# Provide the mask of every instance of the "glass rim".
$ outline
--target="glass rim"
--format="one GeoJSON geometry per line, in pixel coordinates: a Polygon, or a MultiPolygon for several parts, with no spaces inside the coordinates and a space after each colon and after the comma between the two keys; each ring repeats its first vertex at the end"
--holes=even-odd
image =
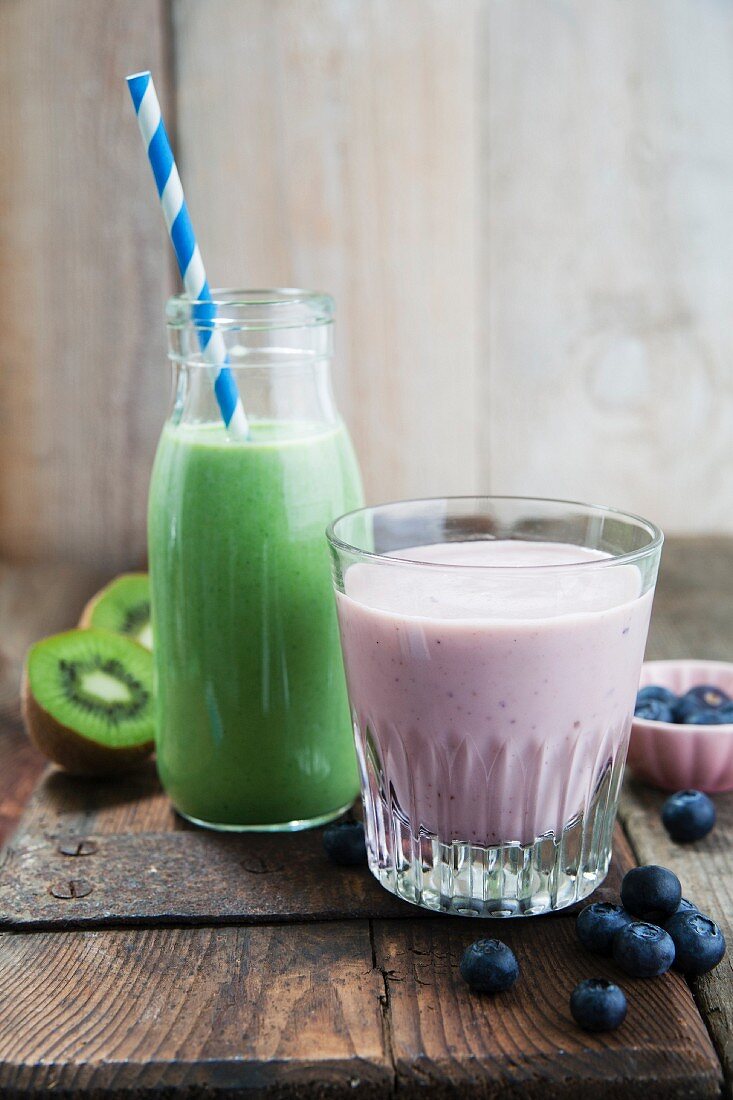
{"type": "Polygon", "coordinates": [[[262,331],[319,327],[333,324],[335,316],[335,301],[327,292],[293,288],[217,288],[212,288],[210,300],[193,299],[185,293],[169,296],[166,305],[166,323],[168,328],[179,329],[189,327],[193,329],[202,328],[229,331],[262,331]],[[192,313],[197,306],[203,308],[212,303],[217,307],[216,316],[198,324],[192,313]],[[274,311],[271,317],[262,315],[267,311],[274,311]]]}
{"type": "Polygon", "coordinates": [[[531,572],[566,572],[579,569],[585,570],[612,567],[632,563],[650,556],[661,549],[665,535],[656,524],[637,514],[608,506],[558,498],[505,494],[464,494],[435,497],[420,497],[368,505],[343,514],[332,521],[326,529],[327,540],[333,549],[365,559],[392,565],[405,565],[444,571],[456,570],[471,571],[478,570],[511,573],[520,572],[524,575],[531,572]],[[610,516],[642,528],[650,535],[650,543],[627,553],[591,560],[540,565],[473,565],[433,562],[364,550],[345,541],[336,534],[336,526],[343,521],[360,514],[375,513],[380,510],[409,505],[460,501],[508,501],[520,503],[562,505],[610,516]]]}

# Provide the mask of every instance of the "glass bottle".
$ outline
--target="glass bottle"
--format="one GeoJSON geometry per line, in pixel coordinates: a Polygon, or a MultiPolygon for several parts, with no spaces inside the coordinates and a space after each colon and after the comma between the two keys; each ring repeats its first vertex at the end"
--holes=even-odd
{"type": "Polygon", "coordinates": [[[340,814],[358,794],[358,783],[324,531],[331,519],[362,504],[361,480],[350,439],[336,408],[331,385],[334,309],[330,296],[294,290],[230,291],[213,292],[217,307],[216,326],[226,342],[231,369],[250,423],[250,437],[237,440],[224,426],[215,400],[211,370],[202,360],[197,325],[211,326],[210,316],[185,297],[171,298],[166,311],[174,378],[172,407],[161,437],[152,474],[149,503],[149,544],[158,717],[157,758],[160,778],[177,811],[195,823],[223,830],[294,830],[319,824],[340,814]]]}

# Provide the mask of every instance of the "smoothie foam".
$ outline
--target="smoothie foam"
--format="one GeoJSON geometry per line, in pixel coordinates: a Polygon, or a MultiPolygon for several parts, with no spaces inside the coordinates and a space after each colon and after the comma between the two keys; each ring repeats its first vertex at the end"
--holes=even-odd
{"type": "Polygon", "coordinates": [[[486,846],[513,843],[529,844],[545,834],[555,834],[585,811],[612,763],[625,753],[652,603],[652,591],[641,595],[641,574],[634,564],[589,566],[606,558],[601,552],[566,544],[502,540],[442,544],[405,549],[390,555],[436,566],[360,562],[347,569],[337,604],[359,756],[377,758],[395,802],[413,826],[446,842],[458,840],[486,846]],[[577,564],[578,570],[564,570],[561,581],[549,566],[577,564]],[[451,569],[457,565],[495,568],[451,569]]]}

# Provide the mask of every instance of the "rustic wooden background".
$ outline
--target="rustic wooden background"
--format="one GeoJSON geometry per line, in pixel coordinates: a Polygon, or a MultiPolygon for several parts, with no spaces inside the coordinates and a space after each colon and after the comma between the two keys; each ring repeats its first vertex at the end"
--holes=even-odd
{"type": "Polygon", "coordinates": [[[177,283],[123,77],[150,66],[175,135],[185,185],[212,281],[225,284],[319,286],[335,293],[339,311],[337,389],[361,456],[369,498],[488,489],[592,498],[646,512],[672,531],[733,531],[733,125],[733,4],[726,0],[54,0],[1,0],[0,25],[0,555],[18,559],[56,558],[120,569],[144,557],[145,497],[150,464],[168,397],[162,318],[164,299],[177,283]]]}

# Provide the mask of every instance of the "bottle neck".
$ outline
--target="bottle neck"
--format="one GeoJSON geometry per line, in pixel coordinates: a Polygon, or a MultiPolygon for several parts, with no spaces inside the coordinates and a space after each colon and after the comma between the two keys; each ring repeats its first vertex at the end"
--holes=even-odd
{"type": "Polygon", "coordinates": [[[171,418],[174,423],[215,423],[221,420],[213,386],[219,370],[205,362],[202,351],[215,335],[218,348],[226,354],[228,368],[236,385],[247,417],[251,422],[281,422],[308,427],[333,424],[339,420],[332,389],[330,368],[333,351],[333,300],[327,295],[297,290],[213,291],[213,302],[193,302],[184,297],[170,299],[167,308],[168,348],[174,374],[171,418]]]}
{"type": "MultiPolygon", "coordinates": [[[[286,423],[293,426],[302,425],[304,429],[336,424],[339,418],[331,383],[330,359],[290,362],[263,362],[260,355],[257,362],[250,359],[245,366],[237,356],[230,355],[230,368],[249,422],[286,423]]],[[[174,424],[188,424],[218,422],[220,415],[215,396],[213,372],[203,364],[173,363],[173,397],[170,418],[174,424]]]]}

